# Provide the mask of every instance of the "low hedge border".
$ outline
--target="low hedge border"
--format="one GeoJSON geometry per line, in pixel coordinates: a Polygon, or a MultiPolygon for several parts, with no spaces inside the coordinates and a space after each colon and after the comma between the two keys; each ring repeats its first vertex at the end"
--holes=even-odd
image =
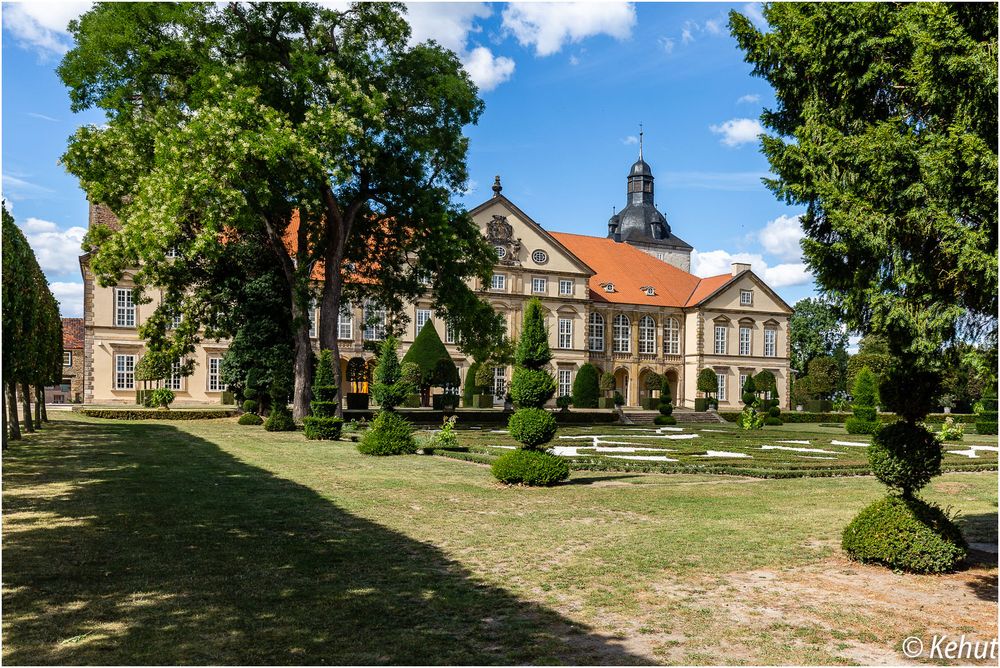
{"type": "MultiPolygon", "coordinates": [[[[446,413],[436,410],[400,408],[396,411],[414,425],[432,425],[439,426],[444,418],[455,414],[458,418],[457,428],[462,429],[470,425],[484,426],[491,425],[507,425],[512,413],[499,410],[460,409],[446,413]]],[[[619,415],[613,411],[591,410],[581,409],[566,411],[555,410],[551,412],[559,425],[578,425],[617,424],[619,415]]],[[[364,419],[370,423],[376,410],[344,410],[344,419],[348,421],[364,419]]]]}
{"type": "MultiPolygon", "coordinates": [[[[850,412],[837,413],[833,412],[816,413],[810,412],[782,411],[779,418],[785,423],[831,423],[842,424],[854,414],[850,412]]],[[[954,414],[937,413],[927,415],[923,421],[929,424],[943,424],[946,418],[951,417],[956,423],[971,424],[976,422],[978,416],[974,414],[954,414]]],[[[733,411],[718,411],[719,415],[729,422],[736,422],[741,412],[733,411]]],[[[886,423],[897,421],[899,417],[891,413],[878,413],[879,422],[886,423]]]]}
{"type": "Polygon", "coordinates": [[[490,465],[497,457],[474,452],[469,452],[458,450],[451,450],[436,448],[430,452],[431,455],[480,464],[490,465]]]}
{"type": "Polygon", "coordinates": [[[237,416],[237,411],[233,409],[208,409],[194,410],[178,409],[170,410],[148,409],[104,409],[84,408],[77,411],[81,414],[90,417],[105,419],[134,420],[196,420],[229,418],[237,416]]]}

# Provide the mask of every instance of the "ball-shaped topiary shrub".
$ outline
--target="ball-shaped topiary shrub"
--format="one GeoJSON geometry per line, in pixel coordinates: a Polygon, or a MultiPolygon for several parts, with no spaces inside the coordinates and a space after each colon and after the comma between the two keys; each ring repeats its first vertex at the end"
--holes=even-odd
{"type": "Polygon", "coordinates": [[[418,448],[411,425],[396,412],[383,410],[378,412],[370,427],[358,444],[358,451],[362,454],[380,456],[414,454],[418,448]]]}
{"type": "Polygon", "coordinates": [[[538,408],[544,405],[554,395],[556,388],[555,380],[548,371],[541,369],[529,369],[517,366],[514,371],[509,390],[514,403],[520,408],[538,408]]]}
{"type": "Polygon", "coordinates": [[[967,545],[959,529],[940,508],[915,498],[907,499],[891,495],[877,501],[860,512],[844,530],[842,542],[843,549],[853,559],[863,562],[881,563],[892,568],[919,573],[940,573],[954,570],[966,557],[967,545]]]}
{"type": "Polygon", "coordinates": [[[782,420],[779,418],[768,415],[764,420],[764,426],[779,426],[784,424],[782,420]]]}
{"type": "Polygon", "coordinates": [[[175,398],[175,393],[168,388],[157,388],[152,391],[149,396],[149,403],[151,407],[157,407],[163,409],[169,409],[169,404],[173,402],[175,398]]]}
{"type": "Polygon", "coordinates": [[[261,425],[264,421],[261,417],[251,412],[247,412],[240,416],[238,420],[238,424],[243,425],[261,425]]]}
{"type": "Polygon", "coordinates": [[[242,410],[246,413],[257,413],[259,406],[258,401],[251,399],[246,399],[242,405],[242,410]]]}
{"type": "Polygon", "coordinates": [[[556,418],[549,412],[540,408],[522,408],[512,414],[508,422],[508,429],[512,438],[518,441],[526,448],[535,448],[550,441],[554,436],[557,430],[556,418]]]}
{"type": "Polygon", "coordinates": [[[507,484],[524,484],[534,486],[550,486],[569,477],[569,468],[567,463],[560,457],[541,451],[519,449],[503,454],[494,461],[491,466],[493,475],[499,480],[507,484]]]}
{"type": "Polygon", "coordinates": [[[910,422],[900,421],[881,427],[875,435],[868,450],[870,465],[875,476],[890,489],[896,490],[908,497],[927,484],[932,477],[940,474],[942,451],[941,447],[934,435],[921,425],[910,422]]]}
{"type": "Polygon", "coordinates": [[[671,415],[664,415],[660,414],[654,418],[654,424],[663,426],[664,425],[677,425],[677,419],[671,415]]]}
{"type": "Polygon", "coordinates": [[[293,417],[286,404],[282,402],[276,402],[272,407],[271,411],[267,419],[264,423],[265,430],[270,431],[296,431],[296,426],[293,417]]]}
{"type": "Polygon", "coordinates": [[[599,379],[599,371],[593,364],[587,363],[580,367],[576,375],[572,388],[572,396],[573,406],[577,408],[597,408],[600,394],[599,379]]]}
{"type": "Polygon", "coordinates": [[[882,378],[878,390],[878,396],[881,400],[883,407],[887,408],[909,422],[917,422],[937,407],[937,397],[940,393],[940,376],[935,372],[920,368],[912,364],[908,366],[903,362],[898,362],[897,365],[888,370],[882,378]]]}

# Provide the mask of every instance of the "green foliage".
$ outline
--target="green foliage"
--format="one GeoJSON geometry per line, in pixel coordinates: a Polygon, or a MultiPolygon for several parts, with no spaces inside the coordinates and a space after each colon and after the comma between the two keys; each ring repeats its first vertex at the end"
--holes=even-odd
{"type": "Polygon", "coordinates": [[[383,412],[391,412],[398,406],[404,403],[408,397],[415,389],[411,382],[402,377],[402,369],[397,354],[397,343],[395,338],[390,336],[385,339],[382,343],[377,365],[373,374],[373,381],[371,389],[372,398],[379,404],[383,412]]]}
{"type": "Polygon", "coordinates": [[[344,419],[332,416],[316,417],[318,416],[308,416],[303,418],[304,432],[307,439],[312,440],[337,440],[341,435],[344,419]]]}
{"type": "Polygon", "coordinates": [[[567,410],[573,405],[573,401],[571,395],[563,395],[557,398],[556,403],[557,407],[563,410],[567,410]]]}
{"type": "Polygon", "coordinates": [[[938,435],[944,441],[962,441],[964,437],[964,425],[960,423],[956,423],[954,419],[949,416],[944,422],[938,435]]]}
{"type": "Polygon", "coordinates": [[[764,426],[779,426],[785,423],[779,418],[774,416],[767,415],[764,419],[764,426]]]}
{"type": "Polygon", "coordinates": [[[877,334],[870,334],[863,337],[859,343],[859,352],[848,359],[847,376],[849,386],[853,387],[858,373],[866,366],[876,377],[876,389],[882,377],[892,365],[892,358],[889,352],[889,346],[885,337],[877,334]]]}
{"type": "Polygon", "coordinates": [[[747,405],[741,412],[736,422],[740,430],[753,430],[760,429],[764,426],[765,420],[765,414],[760,413],[751,405],[747,405]]]}
{"type": "Polygon", "coordinates": [[[424,454],[433,454],[434,450],[439,449],[457,449],[461,447],[455,429],[455,425],[458,419],[456,415],[443,420],[440,431],[432,435],[428,440],[421,448],[424,454]]]}
{"type": "Polygon", "coordinates": [[[295,431],[296,427],[294,419],[285,402],[281,401],[275,401],[272,406],[268,417],[264,423],[264,429],[268,431],[295,431]]]}
{"type": "Polygon", "coordinates": [[[513,401],[520,408],[540,408],[553,396],[556,390],[556,382],[549,371],[541,369],[531,369],[520,367],[515,367],[509,389],[513,401]]]}
{"type": "Polygon", "coordinates": [[[888,487],[908,497],[927,484],[932,477],[940,474],[942,452],[940,444],[931,432],[921,425],[905,421],[899,421],[880,428],[874,435],[868,450],[869,463],[875,476],[888,487]]]}
{"type": "Polygon", "coordinates": [[[907,363],[900,361],[890,368],[882,378],[878,392],[883,409],[887,409],[912,422],[921,420],[936,407],[936,398],[940,392],[940,377],[936,372],[922,368],[913,363],[907,363]]]}
{"type": "Polygon", "coordinates": [[[170,404],[175,400],[175,395],[173,391],[167,388],[157,388],[150,393],[149,400],[150,405],[154,407],[158,407],[162,409],[168,409],[170,404]]]}
{"type": "Polygon", "coordinates": [[[478,368],[476,375],[476,383],[479,394],[492,395],[494,390],[494,367],[484,363],[478,368]]]}
{"type": "Polygon", "coordinates": [[[413,454],[417,451],[417,445],[411,424],[396,412],[381,410],[377,414],[371,425],[358,444],[358,451],[362,454],[377,456],[383,456],[413,454]]]}
{"type": "Polygon", "coordinates": [[[417,335],[414,341],[402,359],[403,364],[412,363],[416,365],[419,371],[415,385],[423,390],[433,387],[452,386],[457,385],[458,371],[445,346],[441,340],[433,323],[429,319],[417,335]]]}
{"type": "Polygon", "coordinates": [[[942,573],[952,571],[965,559],[968,546],[959,529],[942,509],[916,498],[906,499],[890,495],[875,502],[860,512],[844,530],[842,544],[844,551],[853,559],[866,563],[879,563],[895,569],[919,573],[942,573]]]}
{"type": "Polygon", "coordinates": [[[648,390],[660,390],[663,383],[664,377],[654,372],[648,372],[645,377],[645,385],[648,390]]]}
{"type": "Polygon", "coordinates": [[[574,380],[572,391],[572,401],[574,406],[578,408],[597,408],[600,394],[599,377],[599,371],[593,364],[585,363],[579,369],[574,380]]]}
{"type": "Polygon", "coordinates": [[[615,405],[619,407],[625,405],[625,399],[623,395],[619,392],[615,390],[613,397],[615,405]]]}
{"type": "Polygon", "coordinates": [[[238,420],[238,424],[246,426],[247,425],[261,425],[264,421],[261,417],[253,413],[247,412],[240,416],[238,420]]]}
{"type": "MultiPolygon", "coordinates": [[[[654,419],[654,423],[657,425],[673,425],[677,424],[676,418],[671,415],[663,414],[657,415],[654,419]]],[[[661,411],[663,406],[661,403],[661,411]]]]}
{"type": "Polygon", "coordinates": [[[609,393],[614,391],[616,387],[616,381],[614,375],[610,372],[605,372],[601,375],[600,382],[600,390],[605,393],[609,393]]]}
{"type": "Polygon", "coordinates": [[[333,369],[334,360],[331,350],[322,349],[317,362],[312,391],[314,399],[310,404],[312,416],[303,419],[306,439],[335,439],[339,437],[343,420],[335,416],[340,401],[337,401],[338,389],[333,369]]]}
{"type": "Polygon", "coordinates": [[[817,357],[834,357],[839,353],[846,354],[848,335],[840,320],[840,315],[836,306],[825,300],[813,298],[804,298],[794,304],[794,312],[789,321],[789,332],[792,366],[801,373],[805,372],[810,361],[817,357]]]}
{"type": "Polygon", "coordinates": [[[697,377],[697,390],[705,393],[706,397],[718,391],[718,380],[715,371],[710,368],[704,368],[699,373],[697,377]]]}
{"type": "Polygon", "coordinates": [[[767,370],[764,370],[753,376],[756,392],[763,394],[769,391],[773,401],[777,401],[778,392],[776,379],[773,373],[767,370]]]}
{"type": "Polygon", "coordinates": [[[836,360],[830,356],[821,356],[811,360],[808,365],[808,386],[811,394],[822,399],[829,399],[830,395],[837,389],[840,379],[840,371],[836,360]]]}
{"type": "Polygon", "coordinates": [[[492,463],[491,468],[493,474],[498,480],[507,484],[523,484],[531,486],[550,486],[569,477],[569,468],[567,463],[560,457],[544,452],[533,450],[515,450],[501,455],[492,463]]]}
{"type": "Polygon", "coordinates": [[[867,367],[863,367],[856,376],[853,388],[853,416],[844,423],[849,434],[873,434],[878,430],[879,424],[876,409],[876,404],[878,400],[877,381],[876,375],[867,367]]]}
{"type": "Polygon", "coordinates": [[[196,420],[230,418],[235,416],[235,411],[230,409],[175,410],[171,411],[165,411],[153,409],[116,409],[82,408],[79,412],[84,416],[106,419],[129,420],[145,420],[149,419],[164,420],[196,420]]]}
{"type": "Polygon", "coordinates": [[[754,381],[753,376],[748,374],[742,388],[742,401],[747,406],[753,406],[757,404],[757,388],[754,381]]]}
{"type": "Polygon", "coordinates": [[[508,422],[508,429],[512,438],[521,443],[523,448],[535,448],[552,440],[557,430],[556,418],[550,412],[541,408],[521,408],[513,413],[508,422]]]}
{"type": "Polygon", "coordinates": [[[977,433],[983,435],[993,435],[997,434],[998,426],[998,404],[997,395],[995,389],[991,388],[984,396],[982,400],[982,410],[979,414],[976,424],[977,433]]]}
{"type": "Polygon", "coordinates": [[[471,407],[474,395],[479,393],[477,389],[476,376],[481,365],[479,362],[473,362],[466,372],[464,386],[463,384],[462,405],[465,407],[471,407]]]}
{"type": "Polygon", "coordinates": [[[524,305],[522,328],[515,352],[514,360],[517,365],[528,369],[539,370],[546,366],[552,358],[552,354],[548,341],[548,335],[545,325],[542,304],[537,298],[532,298],[524,305]]]}
{"type": "Polygon", "coordinates": [[[243,402],[242,406],[242,410],[246,413],[257,413],[259,406],[258,402],[252,399],[248,399],[243,402]]]}

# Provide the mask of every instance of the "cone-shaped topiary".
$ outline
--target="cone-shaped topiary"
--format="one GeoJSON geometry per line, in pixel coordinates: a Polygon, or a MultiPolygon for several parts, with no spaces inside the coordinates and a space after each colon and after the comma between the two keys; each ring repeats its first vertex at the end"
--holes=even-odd
{"type": "Polygon", "coordinates": [[[589,363],[585,363],[578,371],[572,387],[572,398],[573,406],[577,408],[597,408],[600,390],[599,385],[599,373],[597,368],[593,365],[589,363]]]}
{"type": "Polygon", "coordinates": [[[395,338],[390,336],[385,339],[381,346],[377,365],[373,374],[371,395],[383,411],[391,411],[403,403],[414,390],[413,385],[402,378],[402,368],[397,353],[397,342],[395,338]]]}
{"type": "Polygon", "coordinates": [[[428,405],[430,391],[431,387],[453,384],[457,375],[457,370],[432,321],[428,320],[418,333],[412,344],[402,359],[402,364],[412,363],[420,369],[419,380],[416,384],[421,392],[422,405],[428,405]],[[441,365],[442,360],[447,360],[447,364],[441,365]],[[454,375],[450,372],[454,368],[454,375]]]}
{"type": "Polygon", "coordinates": [[[552,439],[556,432],[555,416],[541,407],[554,395],[556,387],[554,379],[546,368],[552,357],[540,302],[534,298],[525,304],[522,331],[515,354],[515,369],[510,388],[511,395],[518,407],[508,424],[511,436],[520,442],[522,450],[504,454],[495,461],[492,469],[497,478],[505,482],[522,482],[529,485],[551,484],[568,476],[568,468],[563,460],[549,453],[539,451],[526,456],[523,451],[539,448],[552,439]],[[535,475],[537,470],[546,470],[546,475],[535,475]]]}
{"type": "MultiPolygon", "coordinates": [[[[357,449],[363,454],[378,455],[412,454],[417,449],[410,424],[401,416],[395,413],[395,408],[404,402],[415,389],[414,385],[403,377],[403,371],[396,353],[398,343],[391,335],[382,343],[377,365],[373,374],[373,386],[372,395],[381,407],[357,449]]],[[[413,363],[407,363],[408,368],[417,369],[413,363]]]]}
{"type": "Polygon", "coordinates": [[[306,438],[312,440],[336,440],[340,435],[344,419],[335,416],[339,403],[337,399],[338,391],[333,370],[333,358],[331,350],[321,350],[317,364],[312,389],[314,398],[310,405],[313,414],[303,419],[304,429],[306,438]]]}
{"type": "Polygon", "coordinates": [[[480,367],[480,362],[473,362],[466,372],[463,388],[462,401],[463,407],[472,407],[473,400],[473,396],[480,393],[477,390],[476,375],[480,367]]]}
{"type": "Polygon", "coordinates": [[[748,374],[742,388],[742,401],[745,406],[754,406],[757,402],[757,388],[752,375],[748,374]]]}
{"type": "Polygon", "coordinates": [[[857,374],[852,392],[853,398],[852,410],[854,416],[847,419],[844,426],[850,434],[873,434],[879,427],[876,409],[876,403],[878,399],[877,379],[874,373],[867,367],[863,367],[857,374]]]}

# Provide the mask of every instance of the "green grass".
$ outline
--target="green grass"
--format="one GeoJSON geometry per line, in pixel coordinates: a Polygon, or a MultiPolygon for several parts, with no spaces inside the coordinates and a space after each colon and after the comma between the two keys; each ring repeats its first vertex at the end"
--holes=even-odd
{"type": "MultiPolygon", "coordinates": [[[[649,663],[846,663],[858,647],[877,648],[892,659],[906,631],[944,624],[952,613],[983,633],[995,634],[996,569],[980,567],[945,578],[923,579],[845,562],[839,552],[839,532],[856,512],[883,492],[872,477],[764,480],[726,476],[575,472],[568,483],[548,490],[497,486],[485,466],[435,457],[364,458],[348,443],[306,441],[301,433],[270,433],[229,420],[125,423],[58,413],[52,424],[4,452],[3,659],[8,664],[153,663],[338,664],[649,663]],[[952,592],[961,590],[975,595],[954,597],[953,605],[911,605],[913,591],[952,592]],[[819,582],[827,589],[812,597],[794,588],[819,582]],[[834,576],[850,579],[850,588],[836,594],[834,576]],[[881,609],[874,593],[893,599],[881,609]],[[898,624],[883,623],[892,610],[898,624]]],[[[927,498],[960,512],[959,522],[971,540],[996,543],[997,485],[993,472],[942,475],[927,489],[927,498]]]]}

